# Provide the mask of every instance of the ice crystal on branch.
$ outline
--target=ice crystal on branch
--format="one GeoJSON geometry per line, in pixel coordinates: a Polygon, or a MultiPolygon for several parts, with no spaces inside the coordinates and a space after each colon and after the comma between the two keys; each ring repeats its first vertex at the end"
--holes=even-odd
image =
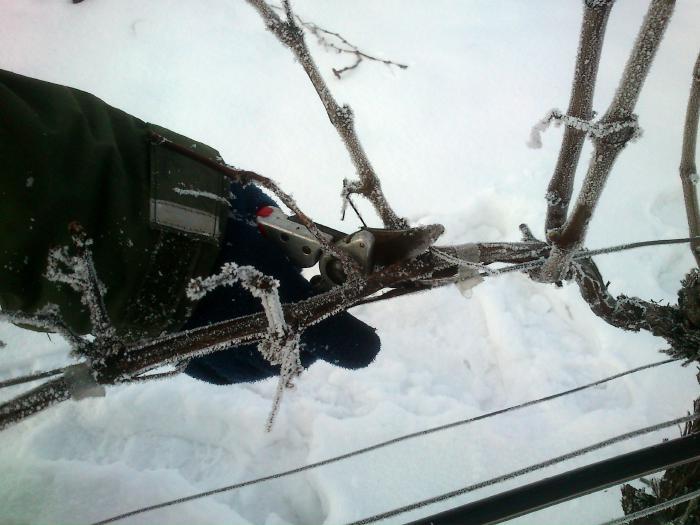
{"type": "Polygon", "coordinates": [[[71,228],[73,243],[77,255],[72,255],[68,247],[58,247],[49,251],[45,276],[49,281],[66,284],[80,294],[81,303],[86,306],[89,312],[93,335],[97,338],[103,340],[111,340],[114,336],[114,331],[107,313],[104,298],[106,287],[98,278],[91,252],[92,240],[87,238],[78,224],[72,224],[71,228]]]}
{"type": "Polygon", "coordinates": [[[279,408],[284,390],[293,387],[292,379],[299,375],[303,369],[300,358],[299,333],[293,330],[286,322],[279,295],[279,281],[264,274],[251,266],[240,266],[234,263],[225,263],[219,273],[206,278],[197,278],[190,281],[187,290],[187,297],[193,300],[199,299],[219,286],[232,286],[237,283],[261,301],[268,324],[267,334],[258,347],[259,352],[270,364],[280,366],[280,375],[271,411],[266,424],[266,430],[270,431],[279,408]]]}
{"type": "Polygon", "coordinates": [[[174,192],[180,195],[184,195],[191,196],[197,198],[204,198],[216,201],[221,203],[227,207],[230,207],[231,205],[230,201],[225,198],[219,196],[210,192],[189,189],[177,187],[173,187],[174,192]]]}
{"type": "Polygon", "coordinates": [[[238,281],[238,273],[239,266],[234,263],[225,263],[222,267],[219,273],[205,278],[200,277],[190,280],[186,290],[187,297],[191,300],[196,301],[202,298],[211,291],[221,286],[231,286],[238,281]]]}

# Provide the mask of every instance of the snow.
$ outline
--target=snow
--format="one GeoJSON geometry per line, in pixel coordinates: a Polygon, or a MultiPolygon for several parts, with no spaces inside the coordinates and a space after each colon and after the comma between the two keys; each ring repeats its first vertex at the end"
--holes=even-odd
{"type": "MultiPolygon", "coordinates": [[[[205,198],[221,202],[222,203],[227,206],[230,206],[230,202],[226,199],[212,193],[203,191],[187,189],[176,187],[172,189],[177,193],[181,195],[188,195],[188,196],[205,198]]],[[[197,145],[191,145],[194,147],[197,145]]]]}
{"type": "MultiPolygon", "coordinates": [[[[570,285],[561,289],[532,282],[522,275],[487,277],[466,300],[455,287],[356,308],[353,313],[377,328],[384,346],[376,362],[356,373],[319,362],[303,373],[285,397],[271,433],[264,429],[277,381],[218,388],[186,377],[109,388],[105,398],[70,401],[0,433],[0,523],[88,523],[139,507],[285,470],[411,432],[551,394],[663,358],[664,341],[649,335],[620,332],[595,317],[570,285]]],[[[352,107],[356,128],[392,206],[414,224],[445,224],[444,244],[518,239],[520,222],[542,231],[546,186],[556,160],[561,128],[552,130],[539,151],[524,146],[532,126],[549,107],[567,107],[582,8],[556,0],[540,0],[538,7],[516,0],[294,1],[300,17],[340,34],[371,55],[409,64],[405,70],[366,61],[336,80],[331,69],[353,64],[353,57],[327,53],[309,37],[310,48],[338,102],[352,107]]],[[[265,27],[255,10],[241,0],[180,1],[90,0],[74,5],[66,0],[0,0],[0,68],[84,89],[129,112],[216,147],[228,162],[274,178],[310,216],[340,230],[352,231],[358,224],[339,221],[337,213],[343,179],[357,180],[353,165],[299,64],[265,27]]],[[[694,368],[673,364],[645,371],[566,398],[406,442],[311,471],[130,518],[122,523],[341,524],[463,487],[632,430],[685,415],[698,391],[694,368]]],[[[677,168],[691,71],[700,45],[700,4],[680,0],[636,108],[645,137],[625,148],[616,164],[589,231],[589,248],[647,239],[688,235],[677,168]]],[[[685,245],[641,249],[597,258],[612,292],[671,302],[693,259],[685,245]]],[[[61,338],[0,325],[0,379],[68,364],[68,345],[61,338]]],[[[603,112],[612,97],[646,7],[639,2],[618,2],[612,9],[593,108],[603,112]]],[[[616,487],[516,520],[517,525],[543,523],[592,524],[622,514],[616,487]]],[[[398,524],[535,479],[679,435],[675,427],[622,443],[539,473],[388,520],[398,524]]],[[[354,199],[367,221],[379,224],[370,205],[354,199]]],[[[591,149],[587,143],[578,174],[579,182],[591,149]]],[[[23,391],[18,387],[0,392],[3,399],[23,391]]]]}

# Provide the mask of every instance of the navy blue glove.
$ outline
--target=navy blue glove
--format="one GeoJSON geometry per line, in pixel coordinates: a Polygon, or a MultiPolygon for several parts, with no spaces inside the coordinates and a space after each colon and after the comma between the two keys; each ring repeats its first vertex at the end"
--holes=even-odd
{"type": "MultiPolygon", "coordinates": [[[[280,300],[284,303],[306,299],[314,295],[309,283],[286,257],[280,248],[261,235],[256,224],[256,211],[266,205],[276,206],[275,202],[253,185],[232,184],[232,209],[217,267],[228,262],[252,266],[263,273],[280,280],[280,300]]],[[[373,361],[380,348],[380,341],[374,329],[344,311],[307,329],[301,335],[301,363],[305,368],[320,359],[341,367],[352,369],[365,367],[373,361]]],[[[259,353],[255,343],[228,349],[191,360],[185,371],[189,376],[211,383],[221,385],[262,380],[280,373],[280,367],[271,365],[259,353]]],[[[262,311],[260,301],[238,285],[217,288],[205,296],[200,302],[185,327],[189,329],[262,311]]]]}

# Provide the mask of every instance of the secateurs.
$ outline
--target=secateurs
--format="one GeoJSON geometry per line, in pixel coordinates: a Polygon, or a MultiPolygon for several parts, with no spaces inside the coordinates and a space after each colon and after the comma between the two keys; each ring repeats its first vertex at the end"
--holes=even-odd
{"type": "MultiPolygon", "coordinates": [[[[363,273],[370,274],[378,268],[387,266],[396,262],[414,257],[427,250],[444,231],[442,225],[433,225],[402,229],[388,229],[364,227],[353,233],[347,234],[320,224],[315,224],[323,237],[357,262],[363,273]]],[[[318,263],[320,274],[311,280],[313,286],[318,290],[326,290],[344,283],[347,278],[339,260],[331,254],[324,253],[321,244],[308,228],[298,222],[296,218],[288,216],[277,207],[266,206],[257,211],[257,224],[262,234],[280,246],[291,261],[302,268],[312,267],[318,263]]]]}

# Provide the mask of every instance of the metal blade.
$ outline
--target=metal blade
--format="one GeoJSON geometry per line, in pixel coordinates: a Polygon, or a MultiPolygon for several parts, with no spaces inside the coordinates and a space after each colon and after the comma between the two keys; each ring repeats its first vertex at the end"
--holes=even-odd
{"type": "Polygon", "coordinates": [[[374,228],[365,228],[375,237],[374,254],[374,266],[386,266],[399,261],[412,258],[426,251],[438,238],[444,231],[444,226],[438,225],[421,226],[407,229],[393,230],[374,228]]]}

